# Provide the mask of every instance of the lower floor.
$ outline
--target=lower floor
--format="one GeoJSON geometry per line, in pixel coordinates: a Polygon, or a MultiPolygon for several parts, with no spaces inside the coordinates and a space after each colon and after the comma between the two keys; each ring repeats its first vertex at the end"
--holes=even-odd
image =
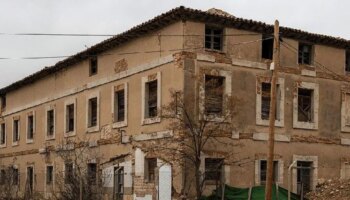
{"type": "MultiPolygon", "coordinates": [[[[57,195],[57,191],[69,183],[75,183],[71,177],[80,176],[93,191],[98,191],[100,199],[135,200],[153,200],[190,199],[194,192],[193,170],[190,165],[182,165],[167,159],[145,148],[126,144],[117,143],[87,147],[86,152],[80,152],[76,149],[71,148],[72,154],[63,154],[56,150],[26,154],[14,156],[0,157],[0,184],[1,190],[0,195],[9,195],[5,192],[21,196],[28,194],[37,195],[43,198],[52,199],[57,195]]],[[[275,147],[274,166],[274,180],[277,184],[298,194],[315,189],[318,184],[333,178],[340,178],[345,179],[350,178],[350,160],[349,147],[344,145],[309,142],[276,142],[275,147]]],[[[204,194],[208,195],[216,188],[223,184],[239,187],[251,187],[265,184],[267,172],[266,154],[267,150],[267,142],[249,139],[237,139],[232,142],[239,145],[231,149],[234,158],[227,159],[222,152],[226,150],[220,145],[214,145],[202,153],[200,170],[203,177],[203,188],[204,194]]],[[[77,180],[78,189],[85,186],[79,185],[81,180],[77,180]]],[[[68,151],[69,145],[61,148],[68,151]]]]}

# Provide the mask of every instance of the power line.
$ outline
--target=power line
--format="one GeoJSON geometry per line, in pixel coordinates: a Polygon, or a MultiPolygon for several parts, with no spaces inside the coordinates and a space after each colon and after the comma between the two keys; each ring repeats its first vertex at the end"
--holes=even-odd
{"type": "MultiPolygon", "coordinates": [[[[190,50],[203,49],[206,47],[190,47],[188,48],[182,48],[165,50],[161,50],[141,51],[128,52],[116,53],[106,53],[98,54],[99,56],[112,55],[124,55],[143,54],[155,53],[170,52],[177,51],[190,50]]],[[[72,56],[65,55],[61,55],[59,56],[45,56],[25,57],[20,57],[16,58],[6,57],[0,57],[0,60],[31,60],[48,59],[67,58],[72,56]]],[[[229,45],[231,46],[244,45],[252,43],[261,41],[266,40],[272,39],[274,37],[268,37],[270,38],[266,38],[254,40],[243,42],[235,43],[229,45]]],[[[98,55],[90,55],[86,57],[93,57],[98,55]]]]}
{"type": "MultiPolygon", "coordinates": [[[[140,34],[129,34],[125,33],[117,34],[92,34],[80,33],[74,34],[76,33],[0,33],[0,35],[13,36],[60,36],[67,37],[65,36],[72,37],[112,37],[121,35],[130,36],[136,36],[140,34]]],[[[161,36],[170,37],[174,37],[193,36],[209,36],[211,35],[203,34],[141,34],[144,36],[152,36],[157,37],[161,36]]],[[[218,34],[216,35],[225,36],[249,36],[249,35],[253,36],[258,35],[262,35],[259,33],[246,33],[242,34],[218,34]]]]}

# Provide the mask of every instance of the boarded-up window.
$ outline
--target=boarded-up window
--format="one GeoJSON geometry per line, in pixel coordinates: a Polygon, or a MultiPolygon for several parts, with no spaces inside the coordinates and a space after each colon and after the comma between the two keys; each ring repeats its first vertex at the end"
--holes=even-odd
{"type": "Polygon", "coordinates": [[[54,110],[48,110],[47,113],[47,136],[53,136],[55,127],[54,126],[54,110]]]}
{"type": "Polygon", "coordinates": [[[27,119],[28,120],[27,123],[27,139],[33,139],[34,133],[34,117],[33,115],[29,115],[27,119]]]}
{"type": "MultiPolygon", "coordinates": [[[[265,183],[266,185],[267,175],[267,161],[265,160],[260,160],[260,165],[259,169],[260,175],[259,173],[260,177],[260,184],[264,185],[265,183]]],[[[278,181],[278,161],[273,161],[273,182],[274,182],[278,181]]]]}
{"type": "Polygon", "coordinates": [[[98,70],[98,62],[97,57],[94,57],[90,59],[89,74],[91,76],[97,74],[98,70]]]}
{"type": "Polygon", "coordinates": [[[205,113],[209,115],[212,114],[217,115],[221,115],[223,110],[224,91],[224,87],[225,77],[219,76],[215,76],[205,75],[205,113]]]}
{"type": "Polygon", "coordinates": [[[223,30],[222,28],[218,28],[207,26],[206,25],[205,32],[205,48],[208,49],[217,50],[221,51],[222,50],[223,42],[223,30]]]}
{"type": "Polygon", "coordinates": [[[303,122],[312,122],[313,120],[313,91],[312,89],[298,88],[298,121],[303,122]]]}
{"type": "Polygon", "coordinates": [[[269,35],[263,35],[262,40],[263,38],[262,43],[262,58],[272,60],[273,54],[273,43],[274,41],[273,36],[269,35]]]}
{"type": "Polygon", "coordinates": [[[205,180],[221,180],[221,175],[222,171],[223,163],[224,160],[221,158],[205,158],[205,180]]]}
{"type": "Polygon", "coordinates": [[[311,65],[312,59],[312,46],[308,44],[300,43],[299,44],[299,50],[298,59],[298,63],[301,64],[311,65]]]}
{"type": "Polygon", "coordinates": [[[158,89],[157,80],[152,81],[148,82],[146,84],[147,106],[146,107],[147,114],[146,117],[150,118],[155,117],[157,116],[157,112],[158,112],[157,108],[157,104],[158,98],[157,91],[158,89]]]}
{"type": "Polygon", "coordinates": [[[47,185],[51,185],[53,182],[53,166],[47,166],[46,169],[46,183],[47,185]]]}
{"type": "Polygon", "coordinates": [[[88,112],[89,110],[88,115],[88,127],[93,127],[97,125],[97,108],[98,110],[97,105],[97,97],[96,97],[89,99],[88,104],[89,107],[88,112]]]}
{"type": "Polygon", "coordinates": [[[116,91],[114,95],[114,121],[116,122],[120,122],[125,120],[125,91],[124,89],[122,90],[116,91]]]}
{"type": "Polygon", "coordinates": [[[5,123],[2,123],[0,126],[0,145],[4,145],[6,142],[6,134],[5,123]]]}
{"type": "Polygon", "coordinates": [[[145,180],[149,182],[154,182],[155,178],[155,172],[157,165],[157,158],[146,158],[145,161],[145,180]]]}
{"type": "Polygon", "coordinates": [[[66,132],[70,132],[74,131],[75,121],[74,117],[75,117],[74,115],[75,111],[74,104],[70,104],[66,106],[66,132]]]}
{"type": "Polygon", "coordinates": [[[13,142],[15,142],[19,141],[19,129],[20,127],[19,128],[20,123],[19,125],[19,120],[17,119],[13,121],[13,142]]]}

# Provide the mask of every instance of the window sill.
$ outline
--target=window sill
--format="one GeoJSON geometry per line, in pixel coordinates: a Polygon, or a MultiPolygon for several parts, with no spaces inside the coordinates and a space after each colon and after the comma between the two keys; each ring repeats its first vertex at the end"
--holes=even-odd
{"type": "Polygon", "coordinates": [[[53,136],[46,136],[45,140],[47,141],[54,140],[55,140],[55,137],[53,136]]]}
{"type": "Polygon", "coordinates": [[[220,180],[216,181],[217,180],[205,180],[205,184],[208,185],[216,185],[217,182],[220,182],[220,180]]]}
{"type": "Polygon", "coordinates": [[[304,129],[313,130],[317,130],[318,128],[318,124],[314,122],[303,122],[297,121],[293,123],[293,128],[304,129]]]}
{"type": "Polygon", "coordinates": [[[226,121],[224,117],[220,115],[205,115],[204,118],[204,120],[214,122],[224,122],[226,121]]]}
{"type": "Polygon", "coordinates": [[[95,127],[88,127],[86,131],[86,133],[94,133],[99,131],[99,127],[97,126],[93,126],[95,127]]]}
{"type": "Polygon", "coordinates": [[[72,132],[68,132],[64,133],[64,137],[71,137],[76,135],[75,131],[70,131],[72,132]]]}
{"type": "Polygon", "coordinates": [[[112,124],[112,128],[117,129],[115,128],[120,128],[128,126],[127,125],[127,121],[125,120],[126,121],[115,122],[112,124]]]}
{"type": "MultiPolygon", "coordinates": [[[[259,119],[257,119],[256,124],[262,126],[269,126],[269,120],[259,119]]],[[[284,121],[280,120],[275,120],[275,126],[278,127],[284,127],[284,121]]]]}
{"type": "Polygon", "coordinates": [[[35,141],[33,139],[27,139],[26,144],[31,144],[35,141]]]}
{"type": "Polygon", "coordinates": [[[0,150],[2,148],[6,148],[6,144],[2,144],[1,146],[0,144],[0,150]]]}
{"type": "Polygon", "coordinates": [[[143,125],[147,125],[151,124],[160,123],[161,120],[160,117],[155,117],[151,118],[147,118],[143,119],[142,124],[143,125]]]}
{"type": "Polygon", "coordinates": [[[204,48],[206,52],[210,52],[215,53],[224,54],[226,53],[222,50],[218,50],[206,48],[204,48]]]}
{"type": "Polygon", "coordinates": [[[19,143],[18,142],[14,142],[13,144],[12,142],[12,147],[19,146],[19,143]]]}

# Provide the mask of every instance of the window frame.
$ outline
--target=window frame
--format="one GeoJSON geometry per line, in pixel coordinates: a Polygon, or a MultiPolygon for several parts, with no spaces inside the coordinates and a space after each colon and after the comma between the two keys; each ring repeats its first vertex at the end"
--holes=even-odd
{"type": "Polygon", "coordinates": [[[25,180],[27,183],[28,177],[28,169],[31,168],[32,168],[32,173],[33,171],[32,177],[33,175],[32,179],[33,183],[32,187],[33,185],[32,192],[36,191],[35,190],[35,181],[36,183],[35,178],[35,170],[34,165],[27,165],[26,170],[26,176],[25,180]]]}
{"type": "Polygon", "coordinates": [[[126,82],[127,83],[120,84],[116,86],[112,86],[112,98],[111,100],[112,104],[111,103],[112,111],[112,119],[113,125],[112,123],[112,128],[119,128],[126,127],[128,124],[128,83],[126,82]],[[115,113],[118,108],[116,108],[116,96],[115,96],[118,91],[122,91],[120,90],[124,90],[124,120],[122,121],[116,121],[115,118],[116,114],[115,113]]]}
{"type": "Polygon", "coordinates": [[[221,52],[225,51],[224,50],[224,38],[225,28],[214,25],[210,25],[206,24],[204,30],[204,44],[205,50],[221,52]],[[214,46],[214,39],[215,37],[219,37],[221,39],[220,42],[220,49],[215,49],[214,46]],[[216,36],[213,32],[216,30],[221,30],[222,34],[220,36],[216,36]],[[206,45],[207,41],[207,37],[210,37],[210,48],[207,48],[206,45]],[[208,36],[206,33],[208,28],[209,30],[210,28],[210,33],[208,36]]]}
{"type": "Polygon", "coordinates": [[[204,160],[204,177],[206,182],[220,181],[221,180],[221,176],[223,176],[223,174],[222,173],[225,166],[225,161],[224,163],[225,159],[224,158],[216,157],[205,157],[204,160]],[[219,168],[214,170],[210,170],[210,172],[207,166],[207,160],[210,160],[208,159],[215,160],[220,160],[221,164],[221,168],[219,170],[219,168]],[[207,176],[208,173],[216,173],[214,172],[219,173],[220,177],[217,178],[219,179],[214,179],[210,178],[210,180],[207,176]]]}
{"type": "Polygon", "coordinates": [[[76,135],[77,123],[77,102],[76,98],[73,98],[66,101],[65,100],[64,107],[64,136],[67,137],[75,136],[76,135]],[[73,124],[73,131],[69,131],[68,129],[69,123],[69,119],[68,106],[71,106],[69,105],[73,105],[73,124]]]}
{"type": "Polygon", "coordinates": [[[296,82],[293,96],[293,128],[306,129],[316,130],[318,129],[318,125],[319,99],[319,86],[317,83],[303,82],[296,82]],[[313,121],[311,122],[298,121],[298,107],[298,103],[299,95],[298,97],[299,92],[299,88],[313,90],[313,97],[312,101],[313,105],[313,121]]]}
{"type": "Polygon", "coordinates": [[[100,117],[100,96],[99,91],[95,91],[95,92],[89,94],[86,100],[86,132],[89,133],[95,132],[99,131],[100,117]],[[90,109],[90,100],[94,99],[95,97],[96,99],[97,108],[96,113],[96,124],[95,126],[91,126],[90,123],[91,114],[90,109]]]}
{"type": "Polygon", "coordinates": [[[273,59],[274,43],[274,36],[272,35],[267,34],[263,34],[262,36],[261,47],[261,59],[266,60],[271,60],[273,59]],[[266,53],[264,53],[264,45],[269,45],[268,41],[269,43],[272,39],[272,47],[270,54],[272,55],[269,55],[265,57],[264,57],[266,53]],[[267,38],[271,38],[271,39],[267,39],[267,38]],[[269,58],[266,58],[267,57],[269,58]]]}
{"type": "MultiPolygon", "coordinates": [[[[256,124],[259,125],[265,126],[269,126],[269,119],[262,119],[261,114],[262,116],[262,109],[261,111],[262,103],[262,84],[265,83],[271,83],[271,79],[272,78],[268,77],[257,76],[256,83],[256,124]]],[[[276,98],[278,97],[277,95],[279,95],[279,103],[277,107],[276,105],[276,116],[278,116],[279,117],[275,119],[275,126],[280,127],[284,127],[284,119],[285,89],[285,83],[284,78],[278,78],[276,82],[277,85],[279,85],[278,90],[276,93],[276,98]]]]}
{"type": "Polygon", "coordinates": [[[345,49],[345,64],[344,71],[346,75],[349,75],[350,73],[350,49],[345,49]]]}
{"type": "Polygon", "coordinates": [[[36,126],[35,113],[36,112],[32,111],[28,113],[27,112],[26,119],[26,143],[29,144],[34,142],[35,133],[36,131],[36,126]],[[32,138],[29,138],[29,134],[30,128],[29,129],[30,124],[29,123],[29,118],[32,117],[33,119],[32,124],[33,122],[32,127],[33,130],[32,134],[32,138]]]}
{"type": "Polygon", "coordinates": [[[5,121],[1,121],[0,124],[0,140],[1,141],[3,135],[4,139],[4,143],[2,143],[0,141],[0,147],[1,148],[5,148],[7,145],[7,132],[6,127],[7,129],[5,121]]]}
{"type": "Polygon", "coordinates": [[[298,42],[298,54],[297,59],[298,59],[297,61],[298,65],[311,66],[313,66],[314,54],[314,48],[315,48],[313,44],[305,42],[298,42]],[[301,48],[302,46],[306,46],[310,47],[309,64],[308,63],[304,63],[304,61],[302,57],[301,59],[302,59],[300,63],[300,55],[300,54],[304,55],[301,52],[301,48]]]}
{"type": "Polygon", "coordinates": [[[98,74],[98,58],[99,57],[95,56],[89,59],[89,75],[90,77],[98,74]],[[96,69],[95,70],[97,71],[93,72],[94,62],[96,62],[96,67],[95,65],[96,69]]]}
{"type": "Polygon", "coordinates": [[[17,117],[13,117],[12,122],[12,146],[17,146],[19,145],[20,137],[20,131],[21,127],[20,125],[21,121],[19,116],[15,116],[17,117]],[[17,136],[16,140],[14,140],[15,132],[16,128],[15,130],[15,121],[18,121],[17,126],[17,136]]]}
{"type": "Polygon", "coordinates": [[[144,168],[144,181],[148,183],[154,183],[156,180],[156,171],[158,167],[158,159],[154,157],[145,157],[144,164],[145,165],[144,168]],[[154,167],[152,174],[150,169],[150,164],[151,162],[149,161],[155,162],[153,167],[154,167]],[[153,178],[151,180],[150,175],[153,174],[153,178]]]}
{"type": "Polygon", "coordinates": [[[55,175],[53,174],[55,174],[54,171],[54,166],[51,164],[47,164],[45,168],[45,186],[54,186],[55,175]],[[48,174],[49,176],[48,171],[48,169],[49,167],[52,168],[51,180],[49,184],[48,180],[48,174]]]}
{"type": "Polygon", "coordinates": [[[93,162],[89,162],[88,164],[87,162],[87,177],[88,175],[87,179],[88,179],[90,184],[93,185],[97,185],[98,181],[98,167],[97,163],[93,162]],[[96,170],[93,179],[91,176],[90,172],[90,168],[88,168],[92,165],[95,165],[95,170],[96,170]]]}
{"type": "Polygon", "coordinates": [[[47,106],[45,110],[45,140],[53,140],[55,139],[56,127],[56,110],[54,105],[50,105],[52,106],[47,106]],[[48,123],[49,111],[53,111],[53,132],[52,134],[53,135],[49,134],[49,129],[48,125],[49,125],[48,123]]]}
{"type": "Polygon", "coordinates": [[[141,82],[142,92],[141,90],[142,94],[141,100],[142,98],[141,115],[142,113],[141,121],[141,125],[146,125],[150,124],[159,123],[161,120],[159,113],[157,113],[157,116],[149,118],[147,115],[146,109],[148,109],[147,104],[148,104],[147,95],[146,84],[149,82],[157,80],[157,112],[158,112],[160,111],[161,105],[161,99],[162,101],[161,93],[162,95],[161,90],[162,86],[161,83],[162,83],[161,78],[161,72],[157,72],[157,73],[150,74],[147,76],[142,77],[141,82]]]}

